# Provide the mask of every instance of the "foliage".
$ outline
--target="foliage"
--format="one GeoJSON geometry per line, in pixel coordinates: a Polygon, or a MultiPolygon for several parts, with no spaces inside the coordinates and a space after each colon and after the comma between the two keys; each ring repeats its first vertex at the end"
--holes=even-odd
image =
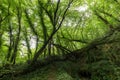
{"type": "MultiPolygon", "coordinates": [[[[21,69],[22,68],[15,65],[24,64],[28,63],[28,65],[34,65],[37,63],[38,59],[43,60],[52,56],[58,56],[64,58],[67,54],[74,53],[75,56],[78,50],[80,57],[74,62],[69,61],[65,63],[63,63],[63,67],[65,71],[61,70],[59,74],[59,70],[55,71],[57,75],[51,75],[53,76],[57,76],[58,80],[69,78],[69,80],[72,80],[72,78],[79,78],[83,75],[84,71],[87,77],[88,78],[94,80],[113,80],[118,79],[120,75],[119,72],[119,66],[120,59],[119,61],[120,54],[119,56],[120,50],[119,46],[120,34],[120,8],[120,0],[0,0],[0,66],[4,68],[0,69],[6,71],[0,71],[4,73],[12,72],[13,68],[21,69]],[[84,49],[83,51],[82,53],[82,49],[84,49]]],[[[51,71],[43,69],[40,74],[46,79],[48,79],[49,74],[51,71]],[[48,75],[42,75],[46,73],[48,75]]],[[[35,75],[36,79],[39,75],[37,71],[36,72],[22,77],[27,77],[27,79],[29,75],[35,75]]],[[[23,65],[22,67],[27,68],[23,65]]],[[[35,79],[33,76],[33,80],[35,79]]]]}

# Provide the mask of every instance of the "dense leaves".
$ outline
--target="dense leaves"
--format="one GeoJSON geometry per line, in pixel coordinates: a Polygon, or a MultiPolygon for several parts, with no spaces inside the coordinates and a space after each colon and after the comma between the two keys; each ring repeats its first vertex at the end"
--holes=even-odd
{"type": "MultiPolygon", "coordinates": [[[[98,66],[102,64],[106,67],[110,67],[114,72],[114,68],[119,68],[111,64],[113,63],[117,64],[119,61],[116,55],[118,55],[119,51],[118,52],[119,47],[116,49],[112,48],[112,53],[109,53],[109,49],[108,49],[104,48],[106,50],[102,52],[103,49],[99,50],[94,50],[93,48],[99,45],[104,45],[103,48],[107,45],[107,48],[108,48],[108,44],[112,45],[113,46],[117,44],[112,44],[113,42],[117,42],[119,43],[120,38],[118,37],[119,35],[120,19],[120,1],[118,0],[0,0],[0,66],[4,66],[13,65],[20,63],[28,62],[28,64],[33,65],[37,62],[37,60],[45,59],[52,56],[59,56],[63,58],[64,58],[64,56],[70,53],[74,53],[77,56],[76,51],[82,49],[79,53],[84,53],[84,55],[83,59],[87,62],[86,58],[88,58],[88,63],[90,63],[91,59],[90,55],[92,58],[96,57],[97,53],[108,53],[106,58],[107,58],[113,61],[112,62],[101,60],[103,61],[92,63],[91,65],[87,64],[91,69],[92,71],[89,72],[93,72],[91,76],[96,76],[99,74],[99,76],[104,76],[104,74],[100,74],[99,73],[100,72],[98,69],[98,73],[94,73],[94,69],[95,70],[99,68],[98,66]],[[105,66],[106,62],[107,63],[109,64],[105,66]],[[112,57],[116,57],[113,60],[112,57]],[[88,52],[87,52],[83,50],[87,50],[88,52]],[[93,68],[94,65],[98,65],[94,67],[93,68]]],[[[104,67],[99,69],[104,72],[104,67]]],[[[99,78],[93,79],[95,77],[90,77],[94,80],[95,80],[99,78]]],[[[109,75],[109,76],[106,77],[109,78],[111,74],[112,70],[109,75]]],[[[103,56],[101,57],[105,56],[107,55],[101,55],[103,56]]],[[[108,72],[106,71],[105,71],[106,74],[108,72]]]]}

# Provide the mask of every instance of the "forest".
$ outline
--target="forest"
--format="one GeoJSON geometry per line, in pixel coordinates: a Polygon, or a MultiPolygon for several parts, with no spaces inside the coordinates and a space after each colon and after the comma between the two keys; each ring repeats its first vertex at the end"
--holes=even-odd
{"type": "Polygon", "coordinates": [[[0,80],[120,80],[120,0],[0,0],[0,80]]]}

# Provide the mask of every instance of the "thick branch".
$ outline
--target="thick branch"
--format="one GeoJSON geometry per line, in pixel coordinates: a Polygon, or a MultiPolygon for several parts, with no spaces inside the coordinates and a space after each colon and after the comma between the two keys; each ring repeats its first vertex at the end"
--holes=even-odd
{"type": "Polygon", "coordinates": [[[65,18],[65,15],[70,6],[70,4],[71,4],[73,0],[71,1],[70,1],[64,13],[61,21],[60,24],[59,24],[57,29],[51,33],[50,37],[47,39],[46,43],[42,44],[44,45],[39,49],[37,53],[35,53],[34,57],[31,64],[32,65],[36,62],[40,54],[42,54],[42,53],[48,44],[49,42],[53,37],[59,29],[61,27],[62,23],[65,18]]]}

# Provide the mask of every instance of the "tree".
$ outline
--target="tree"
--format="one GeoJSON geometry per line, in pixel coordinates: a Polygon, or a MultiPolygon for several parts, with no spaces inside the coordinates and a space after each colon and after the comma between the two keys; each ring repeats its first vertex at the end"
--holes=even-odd
{"type": "Polygon", "coordinates": [[[3,59],[15,64],[16,61],[20,62],[20,61],[25,59],[32,60],[31,64],[33,64],[40,58],[44,58],[48,56],[57,55],[62,55],[67,54],[75,50],[83,47],[87,45],[93,40],[97,38],[98,38],[98,36],[102,37],[109,30],[107,29],[115,30],[119,23],[120,22],[118,18],[119,16],[118,8],[120,7],[118,1],[107,1],[109,2],[102,0],[101,2],[97,0],[89,1],[65,0],[67,1],[59,0],[45,0],[23,1],[17,0],[19,1],[12,0],[14,1],[8,0],[3,0],[1,5],[0,12],[0,47],[1,51],[0,53],[7,59],[3,59]],[[21,56],[25,56],[22,59],[21,56]],[[34,47],[31,46],[34,44],[34,47]],[[30,42],[33,41],[33,43],[30,42]]]}

